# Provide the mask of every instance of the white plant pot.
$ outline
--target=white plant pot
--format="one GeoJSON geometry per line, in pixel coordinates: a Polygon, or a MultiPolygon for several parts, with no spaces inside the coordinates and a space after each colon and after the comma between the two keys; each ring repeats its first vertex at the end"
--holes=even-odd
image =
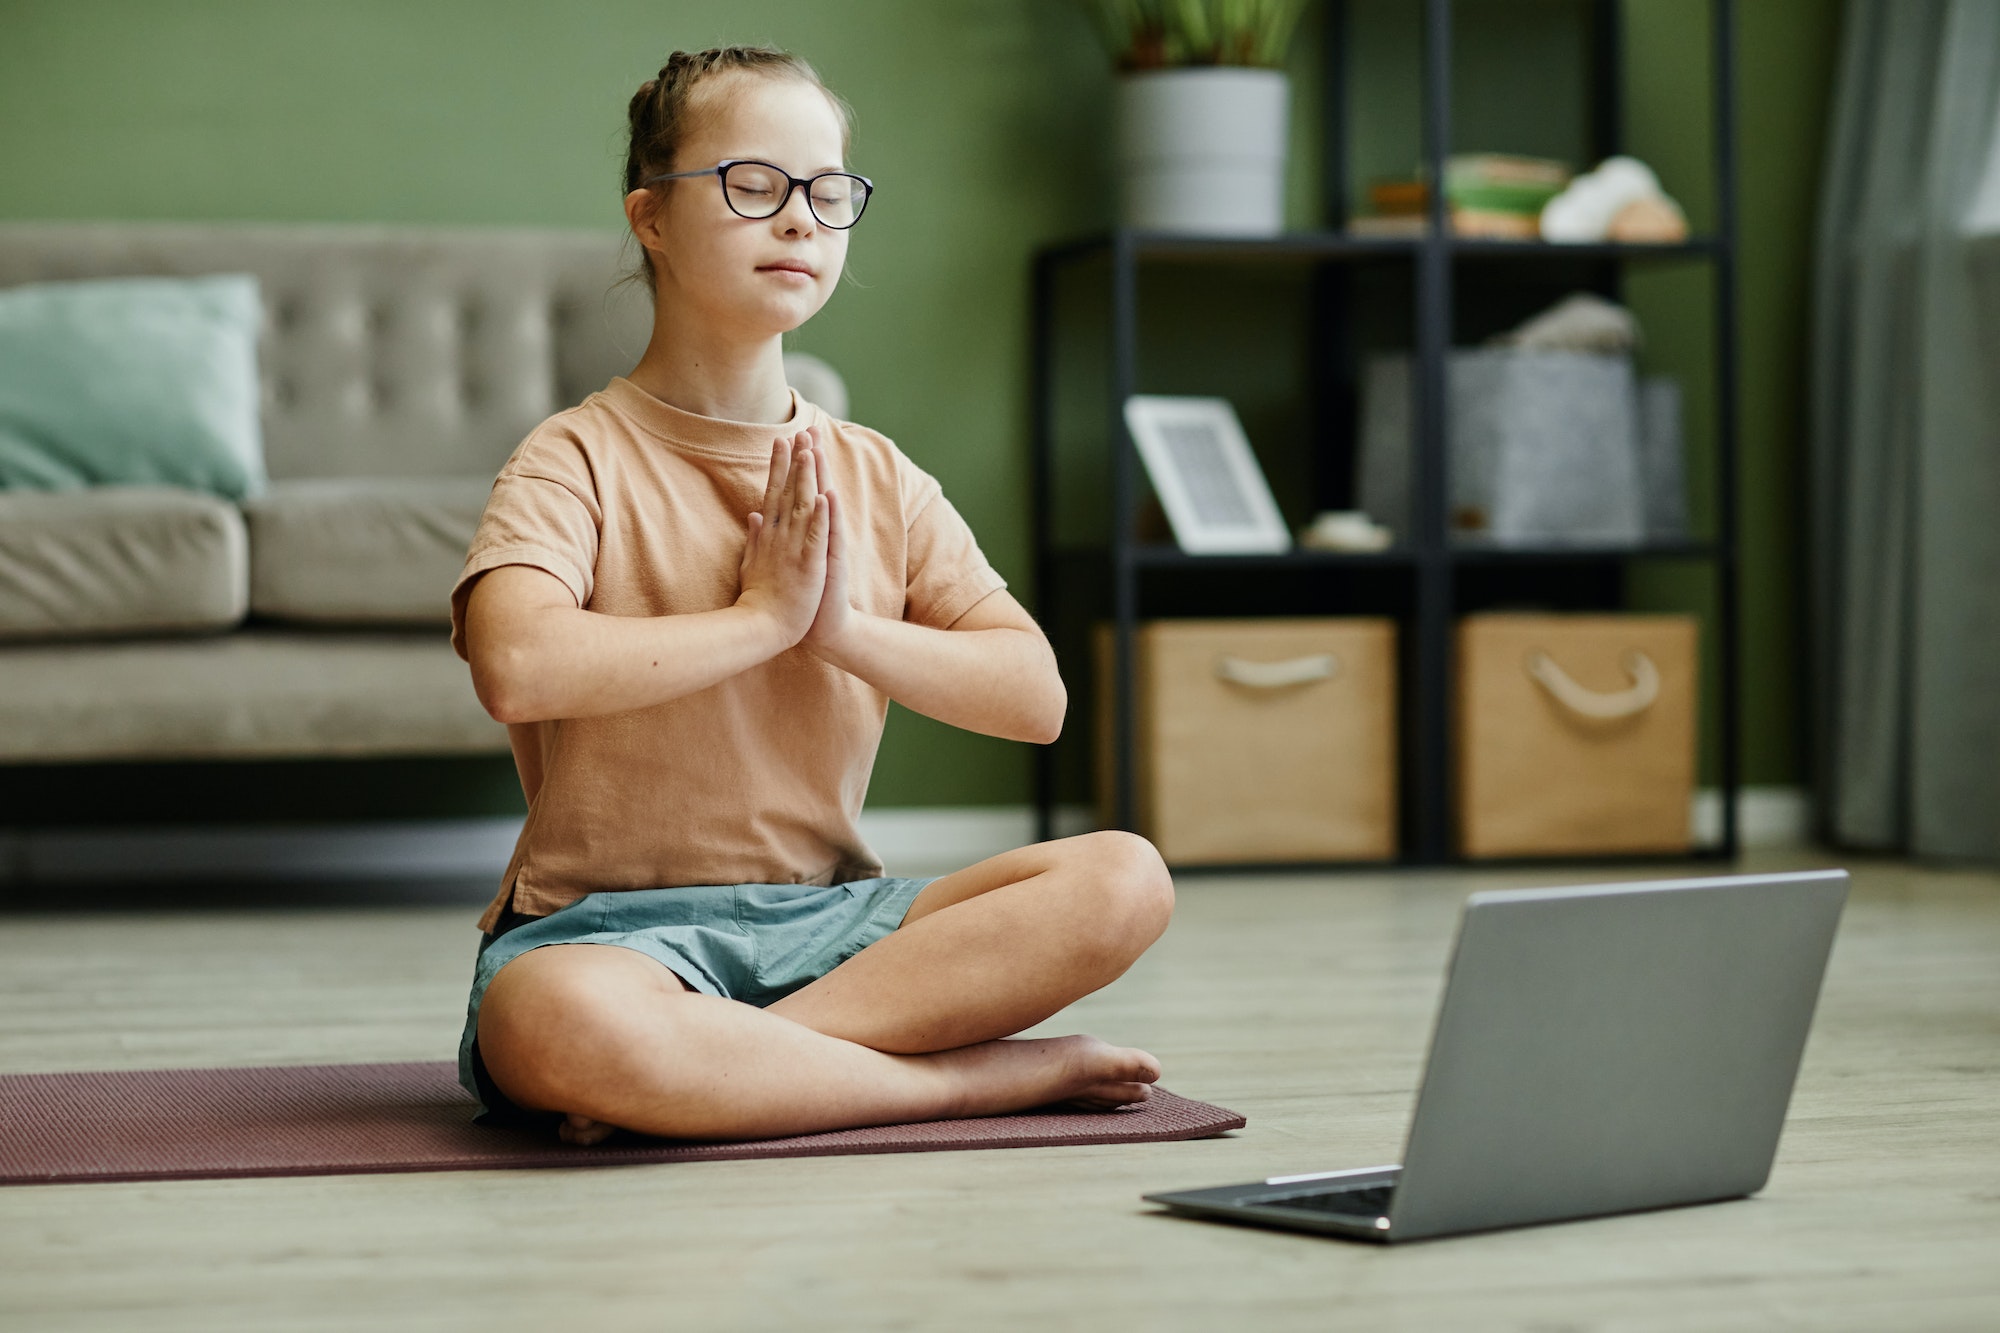
{"type": "Polygon", "coordinates": [[[1284,185],[1288,123],[1288,81],[1283,71],[1240,67],[1200,67],[1122,74],[1117,91],[1117,156],[1121,180],[1123,223],[1134,228],[1210,235],[1269,236],[1283,231],[1284,185]]]}

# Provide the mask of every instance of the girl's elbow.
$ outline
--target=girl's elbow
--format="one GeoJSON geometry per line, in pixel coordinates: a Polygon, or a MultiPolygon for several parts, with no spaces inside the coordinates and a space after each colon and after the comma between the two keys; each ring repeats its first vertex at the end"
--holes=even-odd
{"type": "Polygon", "coordinates": [[[518,652],[502,649],[472,655],[472,677],[475,693],[484,709],[494,720],[509,725],[540,720],[518,652]]]}
{"type": "Polygon", "coordinates": [[[476,672],[474,678],[475,693],[482,707],[494,721],[504,724],[511,725],[532,720],[526,716],[527,710],[503,684],[490,678],[483,678],[476,672]]]}
{"type": "Polygon", "coordinates": [[[1058,678],[1054,685],[1051,696],[1031,721],[1031,734],[1025,738],[1037,744],[1052,744],[1060,737],[1066,716],[1067,704],[1067,691],[1058,678]]]}

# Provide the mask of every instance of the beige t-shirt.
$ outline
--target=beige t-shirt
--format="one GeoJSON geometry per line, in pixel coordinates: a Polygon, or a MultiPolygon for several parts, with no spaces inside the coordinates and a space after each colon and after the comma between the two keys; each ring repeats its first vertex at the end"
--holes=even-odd
{"type": "MultiPolygon", "coordinates": [[[[747,515],[761,506],[774,439],[817,425],[849,537],[851,601],[862,612],[943,629],[1004,584],[937,483],[881,434],[831,417],[793,392],[793,417],[782,426],[724,421],[680,411],[621,378],[541,425],[518,448],[499,474],[452,597],[453,647],[465,658],[464,606],[476,577],[499,566],[530,565],[560,578],[582,608],[609,615],[650,617],[711,611],[734,604],[747,515]]],[[[757,882],[827,884],[880,875],[882,866],[856,829],[886,713],[887,697],[798,645],[725,681],[663,704],[604,716],[534,723],[542,779],[498,895],[480,923],[490,930],[510,901],[519,912],[543,916],[593,891],[757,882]]]]}

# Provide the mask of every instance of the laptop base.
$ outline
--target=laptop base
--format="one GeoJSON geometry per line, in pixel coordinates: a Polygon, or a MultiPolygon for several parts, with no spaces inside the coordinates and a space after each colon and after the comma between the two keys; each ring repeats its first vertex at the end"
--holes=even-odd
{"type": "Polygon", "coordinates": [[[1398,1165],[1273,1178],[1262,1181],[1197,1190],[1144,1195],[1145,1200],[1160,1204],[1180,1215],[1239,1224],[1316,1233],[1377,1243],[1394,1240],[1388,1206],[1402,1169],[1398,1165]]]}

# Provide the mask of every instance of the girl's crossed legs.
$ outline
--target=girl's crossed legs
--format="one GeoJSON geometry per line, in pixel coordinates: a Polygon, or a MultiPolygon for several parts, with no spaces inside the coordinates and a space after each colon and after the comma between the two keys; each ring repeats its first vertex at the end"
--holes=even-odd
{"type": "Polygon", "coordinates": [[[592,1142],[615,1126],[663,1136],[718,1139],[761,1138],[875,1124],[1005,1113],[1064,1099],[1107,1107],[1143,1099],[1160,1068],[1151,1055],[1084,1037],[1002,1041],[1116,979],[1164,930],[1172,909],[1172,882],[1150,843],[1128,834],[1107,831],[1016,849],[930,883],[917,895],[900,927],[817,980],[764,1009],[691,991],[665,966],[625,948],[570,944],[539,947],[505,964],[487,989],[478,1017],[478,1044],[487,1072],[522,1107],[567,1112],[566,1138],[592,1142]]]}

